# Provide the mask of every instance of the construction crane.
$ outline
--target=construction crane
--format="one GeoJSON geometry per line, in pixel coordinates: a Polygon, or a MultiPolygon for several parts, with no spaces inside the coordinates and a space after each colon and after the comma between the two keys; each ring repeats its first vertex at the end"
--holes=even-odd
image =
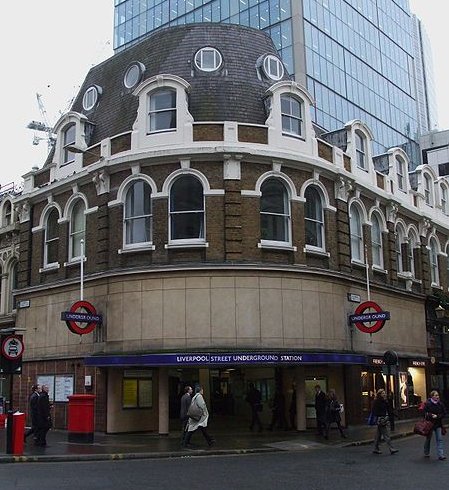
{"type": "Polygon", "coordinates": [[[42,122],[38,121],[31,121],[26,127],[35,131],[47,133],[45,137],[40,137],[35,134],[33,138],[33,145],[38,145],[40,141],[44,140],[47,141],[48,151],[50,151],[55,141],[53,130],[48,121],[47,114],[45,107],[42,100],[42,95],[36,92],[36,96],[39,108],[42,118],[42,122]]]}

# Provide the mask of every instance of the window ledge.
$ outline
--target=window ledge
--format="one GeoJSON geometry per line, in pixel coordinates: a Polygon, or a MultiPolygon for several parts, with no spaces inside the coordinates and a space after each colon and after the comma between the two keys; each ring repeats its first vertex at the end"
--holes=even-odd
{"type": "Polygon", "coordinates": [[[127,254],[131,253],[144,252],[151,251],[155,250],[155,245],[151,244],[153,243],[148,243],[148,244],[137,246],[130,247],[125,247],[122,249],[120,249],[116,252],[119,254],[127,254]]]}
{"type": "Polygon", "coordinates": [[[308,255],[314,255],[324,257],[330,257],[330,252],[327,252],[323,249],[321,249],[306,245],[304,249],[304,252],[308,255]]]}
{"type": "Polygon", "coordinates": [[[60,264],[58,263],[53,263],[45,265],[42,269],[41,267],[39,270],[39,273],[43,273],[52,271],[57,270],[60,268],[60,264]]]}
{"type": "Polygon", "coordinates": [[[365,263],[361,261],[356,259],[352,259],[350,263],[356,267],[361,268],[366,268],[366,264],[365,263]]]}
{"type": "MultiPolygon", "coordinates": [[[[75,258],[67,262],[64,262],[64,267],[68,267],[79,266],[81,262],[81,259],[79,258],[75,258]]],[[[84,257],[83,259],[83,263],[87,261],[87,257],[84,257]]]]}
{"type": "Polygon", "coordinates": [[[439,284],[435,283],[431,283],[431,287],[435,289],[442,290],[443,290],[443,287],[439,284]]]}
{"type": "Polygon", "coordinates": [[[405,279],[413,279],[412,273],[409,271],[405,271],[407,272],[398,272],[397,274],[398,278],[405,279]]]}
{"type": "Polygon", "coordinates": [[[303,135],[299,135],[292,133],[282,132],[282,136],[283,136],[296,139],[297,140],[306,141],[306,139],[303,135]]]}
{"type": "Polygon", "coordinates": [[[388,275],[388,271],[379,266],[373,265],[372,265],[371,269],[375,272],[383,274],[388,275]]]}
{"type": "Polygon", "coordinates": [[[192,242],[175,243],[171,243],[165,244],[164,248],[167,249],[179,249],[198,248],[208,248],[210,243],[201,241],[202,242],[196,242],[192,241],[192,242]]]}
{"type": "Polygon", "coordinates": [[[357,164],[356,163],[356,168],[363,171],[367,173],[369,173],[369,169],[365,167],[362,167],[357,164]]]}
{"type": "Polygon", "coordinates": [[[258,248],[264,249],[281,250],[293,251],[295,252],[297,251],[297,247],[291,245],[286,243],[281,242],[275,243],[277,242],[266,242],[262,240],[262,241],[258,243],[258,248]]]}

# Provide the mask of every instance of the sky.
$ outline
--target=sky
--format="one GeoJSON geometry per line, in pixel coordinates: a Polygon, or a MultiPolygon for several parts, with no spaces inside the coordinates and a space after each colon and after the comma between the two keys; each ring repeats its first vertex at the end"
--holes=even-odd
{"type": "MultiPolygon", "coordinates": [[[[0,53],[4,75],[0,79],[0,104],[2,115],[0,119],[0,133],[2,140],[2,154],[0,166],[0,186],[13,182],[20,184],[22,175],[31,170],[33,166],[42,167],[47,154],[47,145],[45,139],[33,146],[33,136],[41,137],[46,135],[25,128],[31,120],[43,121],[44,117],[39,108],[36,94],[40,94],[48,125],[53,126],[62,114],[67,111],[89,69],[113,54],[113,0],[44,0],[36,1],[30,0],[26,2],[6,1],[2,9],[3,31],[0,53]]],[[[432,45],[440,129],[449,129],[449,70],[447,66],[447,16],[449,5],[440,0],[410,0],[411,9],[423,20],[432,45]]]]}

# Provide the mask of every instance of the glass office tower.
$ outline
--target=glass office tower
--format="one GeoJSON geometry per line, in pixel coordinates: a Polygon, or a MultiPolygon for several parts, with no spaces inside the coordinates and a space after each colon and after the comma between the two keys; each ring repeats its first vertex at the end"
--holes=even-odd
{"type": "Polygon", "coordinates": [[[375,135],[374,153],[379,154],[393,146],[403,145],[417,166],[419,162],[413,149],[419,135],[432,128],[425,127],[431,118],[417,114],[419,109],[432,107],[434,93],[425,93],[426,104],[418,102],[422,90],[431,85],[431,73],[426,73],[427,85],[417,84],[416,59],[422,50],[418,36],[413,36],[413,23],[408,0],[115,0],[114,48],[117,52],[154,30],[163,27],[196,22],[221,22],[234,23],[262,29],[271,36],[287,68],[297,81],[306,85],[316,102],[312,117],[314,122],[325,130],[330,131],[340,128],[351,119],[360,119],[367,123],[375,135]]]}

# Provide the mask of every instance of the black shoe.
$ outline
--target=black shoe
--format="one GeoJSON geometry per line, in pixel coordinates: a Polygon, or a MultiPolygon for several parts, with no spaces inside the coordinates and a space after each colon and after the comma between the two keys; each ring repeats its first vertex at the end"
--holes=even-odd
{"type": "Polygon", "coordinates": [[[400,450],[396,449],[391,449],[390,452],[391,455],[395,454],[400,450]]]}
{"type": "Polygon", "coordinates": [[[438,459],[442,461],[442,460],[446,460],[446,456],[440,456],[438,459]]]}
{"type": "Polygon", "coordinates": [[[216,439],[212,439],[208,441],[208,446],[210,447],[214,445],[216,441],[214,440],[216,439]]]}
{"type": "Polygon", "coordinates": [[[382,454],[382,452],[378,449],[374,449],[373,452],[373,454],[382,454]]]}

